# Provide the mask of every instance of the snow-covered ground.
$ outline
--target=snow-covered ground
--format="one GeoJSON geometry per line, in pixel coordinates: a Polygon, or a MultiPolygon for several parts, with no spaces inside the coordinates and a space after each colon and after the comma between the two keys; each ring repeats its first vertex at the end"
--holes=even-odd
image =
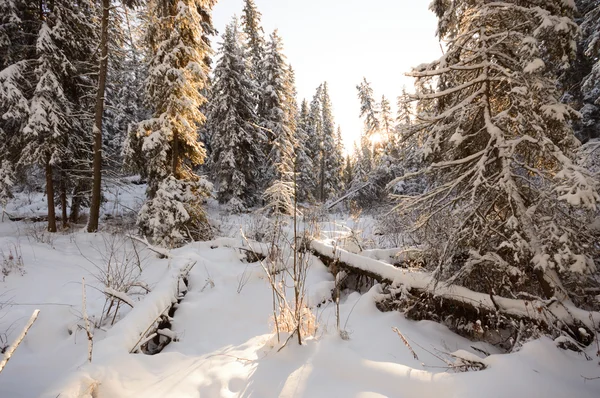
{"type": "MultiPolygon", "coordinates": [[[[293,340],[279,352],[272,319],[272,292],[260,263],[246,263],[244,254],[234,247],[244,244],[239,238],[191,244],[171,252],[170,258],[161,259],[138,243],[141,270],[130,271],[138,280],[147,283],[154,293],[134,295],[135,309],[124,308],[120,313],[123,319],[96,332],[92,364],[87,364],[87,343],[85,332],[75,325],[81,324],[82,294],[81,277],[86,279],[87,313],[94,318],[101,315],[105,301],[103,283],[97,278],[107,261],[107,254],[117,249],[130,254],[134,242],[122,235],[88,234],[76,229],[68,233],[49,236],[25,223],[4,221],[0,226],[0,249],[5,253],[18,250],[23,266],[13,270],[0,284],[0,331],[9,343],[15,338],[35,308],[42,309],[39,318],[0,376],[0,397],[85,397],[86,387],[95,386],[94,398],[127,397],[362,397],[600,397],[600,380],[583,379],[600,376],[599,358],[595,356],[596,346],[589,349],[590,361],[575,353],[558,349],[550,339],[543,339],[527,343],[519,352],[506,356],[488,345],[473,342],[456,335],[443,326],[429,321],[411,322],[397,312],[380,313],[375,306],[378,285],[365,294],[351,293],[344,296],[340,306],[342,328],[350,335],[348,340],[341,339],[337,331],[334,305],[328,300],[334,279],[321,262],[312,258],[306,285],[309,303],[317,321],[316,333],[300,346],[293,340]],[[117,345],[115,338],[134,330],[123,330],[157,305],[155,301],[178,268],[195,262],[189,276],[189,290],[174,316],[172,328],[179,338],[157,355],[131,354],[117,345]],[[483,371],[460,373],[448,371],[445,354],[462,350],[483,358],[482,353],[473,347],[493,354],[480,360],[489,367],[483,371]],[[395,331],[394,327],[402,331],[418,356],[416,360],[395,331]]],[[[373,219],[353,221],[338,215],[337,219],[320,224],[323,237],[332,238],[351,235],[354,229],[362,239],[346,239],[345,247],[355,252],[360,251],[373,227],[373,219]]],[[[217,215],[218,208],[212,202],[210,211],[224,235],[238,236],[240,225],[256,234],[264,228],[256,217],[244,216],[229,217],[217,215]]],[[[135,208],[135,194],[120,195],[123,206],[135,208]]],[[[136,335],[122,339],[123,344],[128,345],[136,335]]]]}

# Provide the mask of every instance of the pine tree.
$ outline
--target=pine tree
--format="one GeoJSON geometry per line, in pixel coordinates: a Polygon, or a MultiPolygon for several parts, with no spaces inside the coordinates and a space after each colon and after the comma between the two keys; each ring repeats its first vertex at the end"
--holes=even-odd
{"type": "Polygon", "coordinates": [[[239,33],[237,18],[227,26],[220,50],[221,56],[215,68],[212,90],[214,94],[209,109],[207,125],[211,132],[212,141],[211,166],[213,178],[216,182],[219,202],[227,204],[232,211],[242,211],[254,205],[257,199],[259,178],[259,166],[264,162],[263,158],[262,147],[266,137],[262,131],[256,127],[257,121],[253,100],[254,84],[251,80],[249,67],[239,33]]]}
{"type": "Polygon", "coordinates": [[[425,133],[423,152],[427,162],[425,170],[433,184],[420,196],[401,196],[400,210],[417,214],[416,226],[420,231],[419,238],[430,242],[427,254],[438,278],[449,283],[457,283],[488,293],[512,297],[523,290],[547,298],[572,299],[577,303],[590,279],[582,275],[593,271],[597,250],[592,243],[597,237],[586,226],[587,209],[594,209],[598,200],[597,183],[571,160],[576,143],[569,121],[576,114],[571,108],[558,102],[557,76],[574,54],[574,37],[577,27],[572,21],[573,9],[560,0],[523,3],[514,1],[500,3],[461,1],[450,4],[443,0],[435,0],[431,6],[439,18],[438,35],[449,43],[446,53],[440,60],[418,68],[411,73],[417,80],[417,95],[421,111],[412,130],[425,133]],[[435,81],[438,86],[433,93],[426,88],[435,81]]]}
{"type": "Polygon", "coordinates": [[[205,215],[200,204],[201,198],[207,194],[208,185],[195,175],[192,168],[203,163],[206,155],[204,147],[198,140],[198,127],[206,121],[199,108],[207,101],[202,92],[206,87],[208,81],[210,48],[207,36],[213,32],[210,15],[215,0],[161,0],[150,4],[147,31],[146,42],[151,54],[148,78],[146,82],[147,103],[153,109],[152,118],[140,122],[128,137],[125,162],[131,167],[141,164],[139,159],[144,158],[143,171],[148,180],[148,200],[140,212],[137,223],[143,233],[153,238],[158,245],[177,246],[191,239],[206,238],[210,235],[205,215]]]}

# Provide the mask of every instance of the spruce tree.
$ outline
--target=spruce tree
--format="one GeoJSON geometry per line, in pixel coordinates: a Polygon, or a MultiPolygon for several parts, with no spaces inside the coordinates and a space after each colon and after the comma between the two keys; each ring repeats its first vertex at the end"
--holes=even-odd
{"type": "Polygon", "coordinates": [[[140,48],[139,41],[141,34],[135,14],[124,8],[120,13],[117,8],[111,15],[109,29],[109,57],[103,128],[103,168],[110,170],[120,169],[123,163],[122,152],[129,125],[150,117],[143,103],[143,83],[146,77],[146,68],[144,62],[144,55],[140,48]]]}
{"type": "Polygon", "coordinates": [[[146,81],[146,93],[148,106],[152,108],[152,117],[139,123],[129,136],[126,145],[126,163],[132,167],[142,165],[143,171],[148,180],[148,200],[140,212],[137,223],[144,234],[152,237],[157,244],[168,246],[176,246],[190,240],[208,238],[210,232],[201,203],[202,198],[207,195],[210,186],[193,172],[193,167],[204,162],[206,153],[203,145],[198,140],[198,129],[206,120],[199,108],[207,101],[202,91],[207,87],[211,51],[208,38],[212,31],[210,12],[216,0],[161,0],[149,4],[146,44],[150,52],[149,75],[146,81]]]}
{"type": "Polygon", "coordinates": [[[578,8],[582,15],[580,28],[581,28],[585,74],[581,82],[581,93],[582,105],[579,110],[582,114],[581,127],[581,135],[584,140],[600,137],[600,0],[583,0],[578,2],[578,8]]]}
{"type": "Polygon", "coordinates": [[[26,125],[29,112],[28,102],[34,83],[30,77],[33,72],[34,65],[29,60],[35,57],[35,41],[41,20],[36,12],[37,8],[36,4],[26,0],[1,0],[0,5],[0,143],[0,205],[12,196],[12,190],[17,181],[17,172],[23,144],[22,129],[26,125]]]}
{"type": "Polygon", "coordinates": [[[321,146],[319,179],[319,199],[324,202],[333,197],[338,193],[340,186],[340,180],[336,150],[336,134],[331,101],[329,95],[327,82],[322,85],[321,100],[321,109],[322,125],[321,146]]]}
{"type": "Polygon", "coordinates": [[[260,114],[264,115],[263,126],[269,136],[269,144],[267,145],[268,163],[267,178],[269,182],[283,178],[294,170],[294,161],[293,157],[294,137],[292,129],[292,123],[287,111],[288,87],[286,87],[287,71],[288,67],[285,61],[285,57],[282,52],[282,41],[275,30],[267,44],[267,50],[262,68],[265,74],[265,81],[262,89],[263,97],[260,114]]]}
{"type": "MultiPolygon", "coordinates": [[[[118,17],[116,22],[114,12],[117,8],[112,6],[111,0],[101,0],[100,4],[101,10],[99,48],[100,52],[96,95],[94,107],[93,148],[92,191],[89,218],[87,228],[87,232],[96,232],[98,229],[100,210],[102,177],[103,149],[103,140],[102,136],[105,107],[105,103],[107,80],[109,68],[109,44],[111,40],[111,25],[115,26],[118,25],[118,17]],[[113,15],[111,19],[111,9],[113,11],[113,15]]],[[[125,0],[119,4],[124,7],[132,7],[137,4],[137,0],[125,0]]]]}
{"type": "Polygon", "coordinates": [[[299,148],[297,152],[298,193],[298,200],[303,201],[314,202],[314,194],[316,185],[316,181],[314,175],[314,161],[315,157],[311,151],[315,144],[310,139],[314,134],[310,124],[310,114],[308,102],[303,99],[298,116],[296,138],[299,148]]]}
{"type": "Polygon", "coordinates": [[[310,173],[313,166],[312,159],[308,156],[306,148],[308,137],[306,129],[308,121],[308,106],[305,100],[303,103],[303,108],[299,110],[297,100],[297,92],[295,80],[295,74],[291,65],[289,65],[286,75],[285,84],[286,101],[285,110],[290,128],[293,134],[294,154],[295,190],[298,202],[312,201],[312,177],[310,173]]]}
{"type": "Polygon", "coordinates": [[[307,142],[305,147],[307,154],[312,160],[313,164],[312,173],[312,178],[314,178],[313,187],[314,185],[313,197],[318,200],[320,200],[320,177],[322,158],[323,121],[322,116],[322,108],[321,104],[322,98],[322,84],[316,90],[314,95],[310,103],[307,124],[307,142]]]}
{"type": "Polygon", "coordinates": [[[371,138],[374,134],[378,134],[380,130],[379,110],[378,109],[377,104],[374,98],[373,90],[369,82],[364,77],[363,80],[357,87],[360,104],[360,117],[364,119],[364,127],[367,138],[371,138]]]}
{"type": "Polygon", "coordinates": [[[391,152],[397,144],[397,139],[394,118],[392,114],[391,104],[388,99],[383,95],[379,106],[380,110],[380,119],[383,151],[389,156],[392,155],[391,152]]]}
{"type": "Polygon", "coordinates": [[[266,47],[264,35],[264,31],[261,25],[261,14],[258,10],[254,0],[244,0],[244,6],[241,20],[243,29],[246,36],[246,46],[248,50],[248,56],[251,67],[251,75],[258,84],[262,83],[263,72],[262,74],[262,65],[265,54],[266,47]]]}
{"type": "Polygon", "coordinates": [[[60,193],[63,212],[63,222],[66,222],[66,191],[69,183],[72,179],[64,170],[72,169],[74,164],[85,165],[85,154],[80,150],[86,144],[86,131],[89,127],[89,118],[85,118],[85,112],[90,109],[82,101],[91,93],[83,87],[89,87],[89,82],[82,79],[87,69],[82,66],[91,54],[94,28],[90,23],[87,15],[83,14],[84,7],[76,7],[67,0],[50,2],[44,8],[44,20],[41,25],[36,44],[35,72],[36,84],[30,103],[28,120],[23,132],[25,141],[21,162],[26,165],[35,164],[43,168],[46,176],[46,192],[48,204],[48,231],[57,232],[56,224],[54,194],[60,193]],[[59,191],[55,190],[55,182],[59,178],[59,191]]]}
{"type": "Polygon", "coordinates": [[[298,145],[296,130],[297,105],[295,97],[294,76],[286,62],[282,50],[281,40],[276,31],[270,36],[265,57],[263,61],[263,70],[265,74],[265,79],[262,92],[264,98],[261,103],[264,129],[269,133],[268,153],[267,188],[263,196],[271,209],[276,213],[284,213],[291,214],[294,208],[296,191],[295,186],[297,165],[296,152],[298,145]]]}
{"type": "Polygon", "coordinates": [[[345,159],[344,165],[343,176],[343,189],[347,191],[351,189],[352,184],[354,177],[353,178],[354,161],[353,157],[351,155],[347,155],[345,159]]]}
{"type": "Polygon", "coordinates": [[[242,211],[256,204],[259,185],[259,169],[264,160],[262,147],[266,137],[262,131],[256,127],[258,122],[253,101],[254,84],[250,78],[250,67],[241,40],[236,18],[226,28],[220,50],[220,58],[215,68],[212,92],[214,93],[207,117],[207,126],[211,133],[211,173],[216,184],[218,198],[221,203],[227,203],[232,211],[242,211]]]}
{"type": "Polygon", "coordinates": [[[335,140],[335,148],[333,154],[334,160],[333,162],[334,180],[333,184],[337,195],[344,189],[344,181],[343,183],[345,161],[344,154],[344,146],[342,133],[341,126],[338,126],[336,131],[335,140]]]}
{"type": "Polygon", "coordinates": [[[400,196],[399,209],[406,214],[415,214],[420,239],[430,243],[426,253],[437,278],[448,283],[457,283],[483,292],[510,297],[525,291],[546,298],[569,299],[581,304],[585,286],[592,281],[584,275],[595,271],[594,260],[598,255],[594,233],[586,227],[590,209],[594,209],[598,200],[597,182],[571,160],[577,143],[569,122],[577,114],[569,107],[558,102],[557,75],[568,66],[568,60],[574,56],[574,37],[577,27],[572,19],[574,9],[563,1],[503,2],[484,2],[435,0],[431,6],[439,18],[438,35],[449,43],[446,53],[440,60],[419,67],[410,74],[416,78],[420,113],[412,131],[423,132],[425,140],[422,152],[426,160],[425,172],[433,182],[421,196],[400,196]],[[427,88],[436,84],[434,93],[427,88]]]}

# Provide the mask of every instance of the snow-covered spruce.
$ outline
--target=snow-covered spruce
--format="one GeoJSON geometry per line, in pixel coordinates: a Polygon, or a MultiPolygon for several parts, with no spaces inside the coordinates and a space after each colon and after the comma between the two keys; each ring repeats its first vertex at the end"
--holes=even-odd
{"type": "Polygon", "coordinates": [[[142,121],[130,131],[125,146],[125,161],[129,168],[141,172],[148,180],[148,201],[139,214],[138,223],[142,232],[150,236],[156,243],[172,246],[181,244],[188,239],[207,239],[210,235],[210,229],[201,206],[202,201],[209,191],[203,180],[194,173],[193,167],[204,163],[206,153],[203,145],[198,139],[198,127],[206,121],[200,109],[207,102],[203,92],[207,85],[211,50],[208,38],[213,32],[210,12],[216,0],[197,0],[179,1],[174,4],[169,0],[162,0],[150,4],[145,41],[151,55],[146,88],[147,103],[153,108],[152,118],[142,121]]]}
{"type": "Polygon", "coordinates": [[[78,6],[66,0],[61,0],[47,6],[49,12],[42,17],[43,21],[37,36],[35,58],[31,61],[35,67],[35,88],[29,103],[28,120],[22,131],[24,144],[20,159],[21,164],[27,166],[36,165],[45,171],[48,203],[48,230],[56,233],[55,196],[59,197],[62,210],[62,221],[66,222],[67,191],[74,189],[78,182],[87,176],[77,170],[87,170],[90,162],[90,152],[86,149],[90,147],[91,119],[89,113],[90,107],[86,100],[92,92],[87,74],[92,70],[87,62],[92,53],[95,27],[86,15],[92,12],[88,4],[78,6]]]}
{"type": "Polygon", "coordinates": [[[264,162],[263,148],[267,137],[258,126],[258,118],[255,111],[255,99],[257,87],[251,79],[250,68],[241,40],[237,19],[234,19],[226,28],[220,50],[221,56],[215,68],[215,77],[211,90],[212,96],[207,117],[207,126],[211,139],[211,175],[216,184],[217,194],[220,203],[227,203],[231,211],[240,212],[256,204],[259,194],[260,167],[264,162]]]}
{"type": "Polygon", "coordinates": [[[171,176],[160,182],[154,196],[145,203],[138,216],[138,225],[143,235],[153,237],[153,243],[159,246],[168,247],[176,247],[195,240],[204,240],[212,236],[212,232],[207,220],[206,215],[202,207],[202,198],[210,194],[212,187],[209,182],[201,178],[194,180],[179,180],[171,176]]]}
{"type": "Polygon", "coordinates": [[[439,281],[466,286],[474,290],[510,298],[527,297],[557,298],[561,302],[573,302],[584,308],[597,308],[598,304],[585,288],[597,287],[598,234],[588,227],[598,202],[598,183],[589,173],[574,162],[572,154],[578,143],[568,122],[577,114],[569,107],[559,103],[555,80],[561,68],[567,68],[574,52],[577,27],[572,19],[573,9],[561,0],[522,5],[518,2],[475,3],[464,1],[453,8],[443,1],[434,1],[432,6],[439,18],[438,34],[449,42],[446,54],[436,62],[417,67],[410,75],[416,77],[418,90],[413,99],[418,100],[420,112],[412,131],[426,139],[421,151],[427,162],[424,172],[433,183],[419,196],[398,195],[398,210],[416,221],[416,239],[428,244],[427,253],[428,265],[439,281]],[[426,88],[437,82],[434,92],[426,88]]]}

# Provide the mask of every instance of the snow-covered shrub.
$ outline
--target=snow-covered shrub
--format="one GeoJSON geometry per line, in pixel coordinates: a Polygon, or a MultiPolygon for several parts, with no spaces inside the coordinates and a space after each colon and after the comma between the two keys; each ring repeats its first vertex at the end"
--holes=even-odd
{"type": "Polygon", "coordinates": [[[14,169],[13,164],[6,160],[2,160],[0,163],[0,205],[5,206],[8,199],[12,198],[12,191],[14,184],[14,169]]]}
{"type": "MultiPolygon", "coordinates": [[[[280,333],[293,333],[298,330],[295,309],[291,308],[291,307],[280,304],[280,308],[277,314],[277,318],[275,321],[272,317],[273,327],[278,329],[280,333]]],[[[299,311],[301,320],[301,330],[302,336],[314,336],[316,332],[317,326],[316,318],[312,311],[308,306],[304,305],[299,311]]]]}
{"type": "Polygon", "coordinates": [[[37,222],[29,224],[25,227],[25,233],[29,239],[35,242],[44,244],[48,244],[49,246],[54,247],[54,243],[56,238],[56,234],[48,232],[47,226],[43,223],[37,222]]]}
{"type": "Polygon", "coordinates": [[[295,195],[295,189],[293,181],[291,179],[283,179],[275,180],[271,186],[263,193],[263,198],[267,203],[264,209],[275,214],[282,214],[289,215],[293,214],[295,205],[294,201],[295,195]]]}
{"type": "Polygon", "coordinates": [[[20,244],[18,243],[14,243],[8,246],[8,248],[4,249],[0,249],[1,265],[1,272],[4,280],[10,274],[14,272],[18,272],[21,276],[25,273],[24,266],[20,244]]]}
{"type": "Polygon", "coordinates": [[[401,217],[394,212],[385,212],[376,218],[376,223],[374,227],[374,233],[378,248],[398,248],[406,246],[408,242],[411,245],[415,243],[409,238],[407,233],[411,227],[411,223],[408,223],[405,218],[401,217]]]}
{"type": "Polygon", "coordinates": [[[259,212],[253,214],[248,218],[246,219],[246,223],[242,226],[245,236],[249,239],[258,242],[269,242],[269,238],[273,236],[273,231],[274,225],[272,221],[259,212]]]}
{"type": "Polygon", "coordinates": [[[103,287],[106,299],[102,314],[98,316],[93,314],[89,317],[97,328],[107,324],[113,324],[118,319],[119,311],[124,303],[130,305],[135,301],[135,297],[148,292],[149,288],[139,279],[147,258],[136,248],[136,242],[132,239],[126,239],[124,235],[113,234],[109,235],[102,235],[103,241],[101,246],[95,247],[95,251],[100,254],[101,262],[97,262],[85,257],[95,267],[94,277],[103,287]]]}
{"type": "Polygon", "coordinates": [[[148,200],[141,210],[138,217],[138,226],[143,234],[152,238],[155,244],[166,247],[177,247],[191,241],[200,240],[207,240],[211,238],[213,233],[202,206],[202,200],[209,195],[212,188],[211,184],[202,178],[195,180],[179,180],[173,177],[169,177],[159,183],[157,190],[153,198],[148,200]]]}

